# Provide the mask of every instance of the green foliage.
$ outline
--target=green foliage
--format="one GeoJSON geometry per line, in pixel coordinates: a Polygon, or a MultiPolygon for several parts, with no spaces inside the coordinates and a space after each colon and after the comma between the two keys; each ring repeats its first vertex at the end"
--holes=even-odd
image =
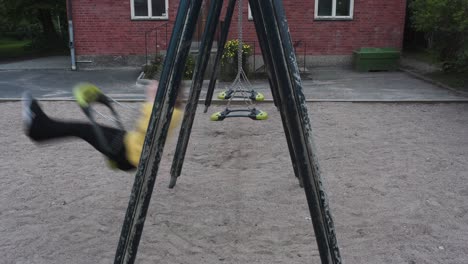
{"type": "Polygon", "coordinates": [[[465,72],[433,72],[431,73],[425,74],[430,78],[447,85],[460,91],[468,92],[468,74],[465,72]]]}
{"type": "Polygon", "coordinates": [[[468,70],[468,0],[411,0],[410,7],[412,13],[411,18],[413,27],[417,30],[426,33],[429,48],[443,64],[444,71],[464,71],[468,70]]]}
{"type": "Polygon", "coordinates": [[[37,17],[40,11],[46,11],[55,14],[61,14],[66,12],[65,7],[66,2],[62,0],[0,0],[0,4],[6,12],[10,20],[17,22],[24,20],[32,21],[38,19],[37,17]]]}
{"type": "Polygon", "coordinates": [[[412,20],[415,28],[421,31],[427,32],[436,31],[457,33],[458,32],[463,32],[468,29],[468,0],[412,0],[410,7],[413,12],[412,20]]]}
{"type": "Polygon", "coordinates": [[[153,60],[148,64],[144,66],[143,71],[146,79],[158,79],[159,76],[158,75],[162,67],[164,60],[164,55],[160,53],[156,54],[153,60]]]}
{"type": "Polygon", "coordinates": [[[183,78],[186,80],[192,79],[193,73],[194,73],[195,63],[195,59],[193,55],[191,54],[189,54],[187,58],[187,60],[184,69],[184,74],[183,78]]]}
{"type": "MultiPolygon", "coordinates": [[[[235,39],[226,42],[221,60],[221,79],[226,81],[231,80],[236,76],[238,69],[238,58],[239,40],[235,39]]],[[[252,53],[252,49],[250,45],[243,43],[242,48],[242,66],[247,75],[249,71],[248,63],[248,59],[252,53]]]]}
{"type": "Polygon", "coordinates": [[[0,3],[0,38],[3,37],[8,37],[6,36],[5,36],[5,32],[10,32],[13,25],[12,24],[7,17],[7,12],[6,8],[2,5],[1,6],[1,1],[0,3]]]}
{"type": "MultiPolygon", "coordinates": [[[[239,44],[239,40],[235,39],[233,40],[228,41],[225,45],[224,50],[222,57],[222,62],[225,63],[230,61],[231,60],[236,60],[237,63],[239,44]]],[[[243,43],[242,48],[242,54],[243,58],[248,58],[251,54],[252,50],[250,45],[243,43]]]]}
{"type": "Polygon", "coordinates": [[[26,47],[28,46],[30,42],[26,40],[6,39],[0,39],[0,59],[4,59],[13,58],[25,55],[29,55],[30,52],[28,51],[26,47]]]}
{"type": "Polygon", "coordinates": [[[3,31],[3,37],[13,37],[19,39],[28,39],[32,40],[31,48],[39,50],[54,50],[58,48],[62,49],[67,47],[68,37],[66,17],[66,1],[60,0],[0,0],[0,31],[3,31]]]}
{"type": "MultiPolygon", "coordinates": [[[[164,60],[165,58],[163,54],[158,53],[151,62],[143,67],[143,71],[146,79],[159,79],[160,76],[159,76],[163,66],[164,60]]],[[[193,73],[194,73],[195,63],[195,59],[193,55],[189,54],[185,65],[183,75],[183,79],[187,80],[188,79],[192,79],[193,73]]]]}

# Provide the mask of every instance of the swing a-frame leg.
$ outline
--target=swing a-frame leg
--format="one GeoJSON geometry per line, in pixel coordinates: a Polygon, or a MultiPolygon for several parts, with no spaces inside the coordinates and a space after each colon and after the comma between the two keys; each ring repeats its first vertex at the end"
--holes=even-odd
{"type": "Polygon", "coordinates": [[[170,122],[176,101],[178,90],[183,74],[184,66],[189,52],[192,39],[202,2],[202,0],[181,0],[167,52],[150,120],[140,160],[131,194],[116,253],[114,263],[119,264],[127,263],[130,264],[134,263],[143,229],[147,211],[151,198],[170,122]]]}
{"type": "MultiPolygon", "coordinates": [[[[279,108],[296,177],[302,179],[322,264],[335,264],[342,263],[337,243],[333,221],[328,206],[327,197],[322,185],[319,167],[315,154],[310,122],[308,116],[298,68],[281,0],[249,0],[267,69],[275,105],[279,108]]],[[[134,263],[145,219],[161,158],[164,145],[184,66],[188,53],[195,23],[198,17],[202,0],[181,0],[165,62],[142,154],[120,238],[115,260],[115,263],[134,263]]],[[[200,55],[197,61],[194,77],[178,144],[182,145],[179,154],[180,162],[171,169],[172,176],[179,176],[191,130],[202,83],[201,79],[206,68],[207,51],[211,49],[212,40],[205,36],[200,47],[200,55]]],[[[219,18],[219,8],[223,1],[212,1],[210,12],[211,19],[207,25],[205,34],[211,30],[208,24],[215,24],[219,18]]],[[[236,1],[230,0],[230,6],[236,1]]]]}
{"type": "Polygon", "coordinates": [[[216,29],[223,4],[223,0],[219,0],[217,1],[211,1],[209,9],[209,14],[205,28],[202,37],[202,41],[200,45],[199,54],[195,67],[188,101],[186,106],[178,140],[171,169],[171,179],[169,184],[169,188],[173,188],[175,185],[178,177],[180,176],[184,160],[195,115],[203,83],[203,79],[208,63],[216,29]]]}
{"type": "Polygon", "coordinates": [[[326,194],[323,188],[318,162],[315,156],[315,151],[312,136],[310,121],[308,117],[300,76],[283,7],[281,0],[250,0],[253,17],[261,20],[261,23],[255,23],[257,31],[263,31],[268,35],[267,44],[263,47],[275,52],[271,59],[272,64],[268,70],[272,72],[270,76],[275,76],[277,85],[275,93],[278,97],[279,107],[282,114],[283,124],[290,135],[290,148],[295,154],[291,154],[296,171],[302,180],[309,208],[322,263],[341,263],[341,258],[337,244],[334,226],[329,208],[326,194]]]}

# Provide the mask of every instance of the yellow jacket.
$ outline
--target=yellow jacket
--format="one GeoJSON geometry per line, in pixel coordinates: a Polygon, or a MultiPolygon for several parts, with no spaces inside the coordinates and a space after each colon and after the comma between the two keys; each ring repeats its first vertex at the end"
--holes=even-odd
{"type": "MultiPolygon", "coordinates": [[[[124,142],[126,150],[126,155],[129,162],[136,167],[138,166],[149,122],[152,111],[153,105],[152,103],[144,103],[141,108],[141,115],[137,122],[134,130],[127,132],[124,138],[124,142]]],[[[177,108],[174,109],[168,133],[170,135],[174,128],[178,126],[181,120],[182,116],[182,110],[177,108]]]]}

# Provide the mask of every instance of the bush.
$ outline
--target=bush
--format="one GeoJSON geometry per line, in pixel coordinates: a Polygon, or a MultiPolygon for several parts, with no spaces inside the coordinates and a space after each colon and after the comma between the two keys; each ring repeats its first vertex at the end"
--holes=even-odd
{"type": "MultiPolygon", "coordinates": [[[[226,81],[231,80],[237,75],[238,71],[238,56],[239,40],[235,39],[227,42],[225,45],[223,53],[221,60],[221,74],[220,78],[226,81]]],[[[242,48],[242,66],[245,73],[247,74],[249,73],[248,60],[252,52],[252,49],[250,45],[243,43],[242,48]]]]}
{"type": "Polygon", "coordinates": [[[411,20],[413,27],[417,30],[425,33],[429,49],[443,64],[444,71],[465,71],[468,67],[468,0],[412,0],[409,6],[412,12],[411,20]]]}
{"type": "Polygon", "coordinates": [[[195,59],[193,55],[191,54],[189,54],[187,58],[186,63],[184,68],[184,72],[183,79],[188,80],[192,79],[193,73],[194,73],[195,63],[195,59]]]}
{"type": "Polygon", "coordinates": [[[158,76],[163,64],[164,60],[164,55],[157,53],[152,61],[148,64],[147,64],[143,67],[143,71],[146,79],[157,79],[160,77],[158,76]]]}
{"type": "MultiPolygon", "coordinates": [[[[159,79],[162,69],[164,61],[165,58],[163,54],[158,53],[151,62],[143,67],[143,71],[146,79],[159,79]]],[[[186,61],[183,74],[183,79],[191,79],[193,75],[195,66],[195,60],[193,55],[189,54],[186,61]]]]}

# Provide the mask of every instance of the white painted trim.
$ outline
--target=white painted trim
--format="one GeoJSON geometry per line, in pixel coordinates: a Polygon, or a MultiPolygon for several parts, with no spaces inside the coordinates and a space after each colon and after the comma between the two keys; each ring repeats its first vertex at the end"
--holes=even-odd
{"type": "Polygon", "coordinates": [[[252,12],[251,11],[250,4],[248,4],[248,20],[253,20],[252,12]]]}
{"type": "Polygon", "coordinates": [[[152,17],[152,0],[147,0],[148,16],[151,17],[152,17]]]}
{"type": "Polygon", "coordinates": [[[168,18],[166,17],[154,17],[142,16],[139,16],[131,18],[131,20],[168,20],[168,18]]]}
{"type": "MultiPolygon", "coordinates": [[[[169,19],[169,0],[166,0],[165,3],[165,9],[166,7],[165,12],[165,18],[168,19],[169,19]]],[[[354,5],[354,0],[353,3],[354,5]]]]}
{"type": "Polygon", "coordinates": [[[165,0],[165,16],[152,16],[152,2],[151,0],[147,0],[148,4],[148,16],[135,16],[134,1],[135,0],[130,0],[131,14],[131,20],[168,20],[169,18],[168,12],[169,8],[168,9],[169,1],[170,0],[165,0]]]}
{"type": "Polygon", "coordinates": [[[330,16],[319,16],[318,13],[318,2],[321,0],[315,0],[314,19],[317,20],[351,20],[353,19],[354,9],[354,0],[350,0],[350,6],[349,10],[350,14],[349,16],[336,16],[336,1],[338,0],[331,0],[332,2],[332,15],[330,16]]]}
{"type": "MultiPolygon", "coordinates": [[[[317,18],[318,16],[318,1],[320,0],[314,0],[315,4],[314,13],[314,18],[317,18]]],[[[133,8],[133,3],[132,6],[133,8]]]]}
{"type": "Polygon", "coordinates": [[[130,0],[130,5],[131,11],[130,16],[131,14],[131,19],[134,19],[134,12],[135,14],[134,5],[134,0],[130,0]]]}
{"type": "Polygon", "coordinates": [[[336,17],[336,0],[332,0],[332,17],[336,17]]]}

